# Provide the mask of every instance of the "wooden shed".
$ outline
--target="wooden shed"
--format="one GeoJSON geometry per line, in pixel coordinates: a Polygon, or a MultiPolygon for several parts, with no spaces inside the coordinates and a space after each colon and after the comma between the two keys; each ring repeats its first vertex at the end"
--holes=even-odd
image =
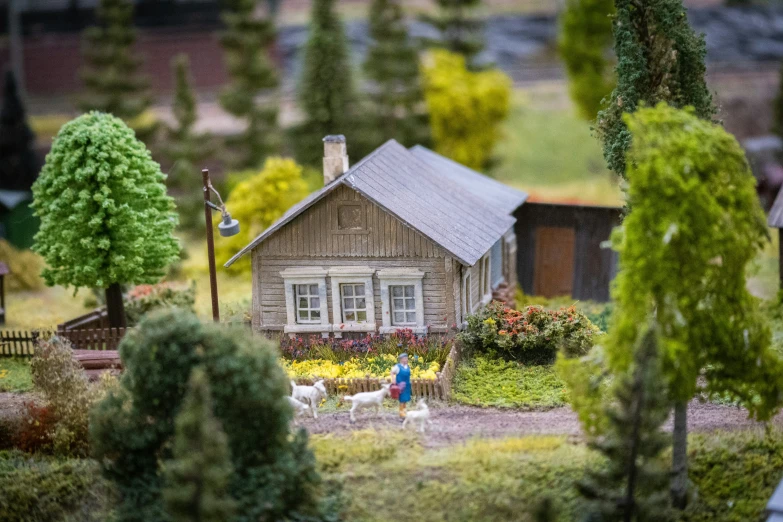
{"type": "MultiPolygon", "coordinates": [[[[779,239],[783,239],[780,230],[783,229],[783,190],[777,193],[777,196],[768,215],[768,224],[770,227],[778,229],[779,239]]],[[[783,288],[783,241],[779,241],[779,268],[780,288],[783,288]]]]}
{"type": "Polygon", "coordinates": [[[525,294],[549,297],[569,295],[577,299],[604,302],[610,300],[609,287],[616,270],[616,253],[601,244],[609,239],[612,229],[620,223],[621,208],[594,206],[526,202],[515,211],[516,222],[515,227],[518,248],[517,263],[517,277],[525,294]]]}

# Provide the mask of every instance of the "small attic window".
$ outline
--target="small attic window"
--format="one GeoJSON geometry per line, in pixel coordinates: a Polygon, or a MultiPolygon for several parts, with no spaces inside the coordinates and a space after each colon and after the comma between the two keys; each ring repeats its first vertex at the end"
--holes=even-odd
{"type": "Polygon", "coordinates": [[[366,223],[364,209],[363,205],[359,202],[353,203],[342,203],[337,206],[337,219],[336,228],[337,232],[346,233],[354,233],[366,231],[366,223]]]}

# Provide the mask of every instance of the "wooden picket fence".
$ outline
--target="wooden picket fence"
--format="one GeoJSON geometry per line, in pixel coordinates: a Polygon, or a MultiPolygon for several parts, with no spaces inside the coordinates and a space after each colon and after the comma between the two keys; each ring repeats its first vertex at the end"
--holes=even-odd
{"type": "MultiPolygon", "coordinates": [[[[73,348],[79,350],[116,350],[127,329],[123,328],[102,328],[98,329],[90,329],[59,331],[55,334],[69,340],[73,348]]],[[[50,330],[36,331],[20,331],[0,330],[0,356],[15,356],[28,357],[33,355],[36,341],[40,339],[47,339],[56,333],[50,330]]]]}
{"type": "MultiPolygon", "coordinates": [[[[414,397],[421,398],[428,400],[432,399],[447,400],[451,399],[452,382],[459,358],[459,348],[453,344],[442,371],[436,373],[436,379],[411,379],[411,392],[414,397]]],[[[382,384],[390,382],[390,378],[372,377],[368,375],[363,378],[327,378],[323,380],[328,393],[339,396],[378,390],[382,384]]],[[[318,378],[309,377],[293,379],[300,385],[312,385],[318,378]]]]}

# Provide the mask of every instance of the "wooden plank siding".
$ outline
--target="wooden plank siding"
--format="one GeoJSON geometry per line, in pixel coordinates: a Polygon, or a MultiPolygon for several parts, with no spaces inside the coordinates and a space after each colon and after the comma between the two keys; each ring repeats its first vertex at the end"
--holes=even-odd
{"type": "MultiPolygon", "coordinates": [[[[391,268],[417,268],[423,271],[424,323],[430,326],[430,331],[444,331],[457,321],[454,288],[459,288],[453,280],[460,277],[459,265],[440,247],[352,189],[341,186],[269,237],[251,252],[253,277],[253,314],[252,323],[255,330],[282,330],[287,321],[284,283],[280,271],[293,267],[322,267],[369,266],[376,270],[391,268]],[[337,217],[340,204],[355,203],[362,205],[363,230],[338,230],[337,217]]],[[[375,319],[378,326],[382,324],[382,308],[380,300],[380,281],[374,276],[375,319]]],[[[331,284],[327,284],[327,299],[330,324],[333,316],[331,284]]]]}
{"type": "Polygon", "coordinates": [[[612,228],[620,223],[621,208],[612,207],[597,207],[535,203],[527,202],[514,213],[517,220],[515,227],[518,248],[516,263],[519,282],[524,292],[530,295],[534,294],[536,248],[537,229],[541,227],[564,227],[573,228],[575,232],[572,296],[577,299],[605,302],[609,300],[609,287],[615,271],[616,256],[610,249],[601,247],[601,243],[609,239],[612,228]]]}

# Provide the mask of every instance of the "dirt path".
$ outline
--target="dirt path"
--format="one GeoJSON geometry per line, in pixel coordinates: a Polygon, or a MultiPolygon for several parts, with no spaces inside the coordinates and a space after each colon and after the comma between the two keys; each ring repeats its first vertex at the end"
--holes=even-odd
{"type": "MultiPolygon", "coordinates": [[[[440,446],[464,441],[473,438],[498,438],[529,435],[564,435],[581,437],[582,433],[575,413],[568,406],[545,411],[528,411],[460,406],[431,408],[433,426],[426,436],[425,444],[429,446],[440,446]]],[[[362,429],[400,429],[400,422],[395,412],[386,410],[378,418],[366,411],[358,414],[356,424],[350,423],[347,411],[320,414],[317,420],[309,418],[298,420],[299,424],[312,433],[322,434],[327,433],[343,434],[362,429]]],[[[749,420],[745,411],[734,407],[695,402],[689,405],[689,427],[691,432],[701,432],[717,430],[735,430],[763,426],[759,423],[749,420]]],[[[783,427],[783,414],[773,420],[776,425],[783,427]]],[[[671,429],[671,419],[666,426],[667,431],[671,429]]]]}

